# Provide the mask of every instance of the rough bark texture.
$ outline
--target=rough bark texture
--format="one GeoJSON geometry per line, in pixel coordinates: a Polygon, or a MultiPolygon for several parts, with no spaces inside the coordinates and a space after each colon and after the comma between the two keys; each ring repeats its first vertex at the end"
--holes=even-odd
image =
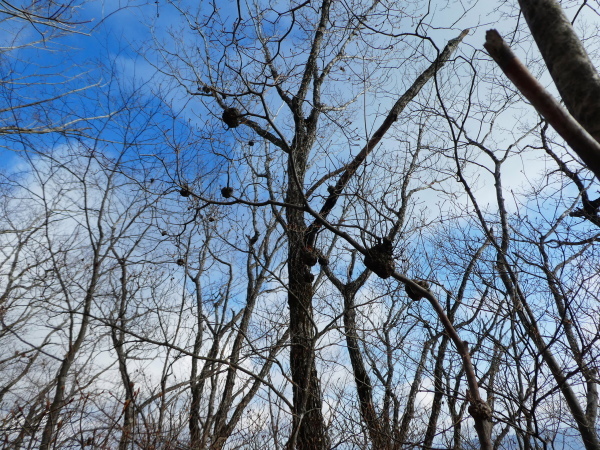
{"type": "MultiPolygon", "coordinates": [[[[304,212],[299,208],[288,207],[286,212],[288,241],[288,302],[290,318],[290,363],[293,385],[293,431],[287,446],[298,450],[321,449],[329,449],[330,445],[322,410],[321,389],[315,363],[315,331],[312,300],[314,293],[310,268],[306,263],[304,257],[306,224],[304,218],[304,212]]],[[[288,165],[289,183],[286,202],[293,205],[303,205],[305,200],[302,186],[305,174],[311,139],[306,136],[304,128],[300,123],[301,118],[297,123],[296,141],[289,156],[288,165]]]]}
{"type": "Polygon", "coordinates": [[[574,117],[596,140],[600,142],[600,78],[581,42],[568,19],[557,1],[553,0],[518,0],[525,19],[561,96],[568,110],[574,117]]]}
{"type": "MultiPolygon", "coordinates": [[[[290,231],[288,264],[289,282],[288,304],[290,311],[290,325],[291,339],[290,362],[293,384],[293,432],[290,442],[295,441],[295,446],[298,450],[321,449],[326,449],[330,448],[324,419],[322,413],[321,389],[315,363],[315,357],[314,340],[315,334],[312,299],[314,294],[312,282],[308,281],[304,275],[308,269],[301,256],[301,250],[304,246],[304,234],[290,231]]],[[[303,218],[291,213],[288,218],[290,224],[303,222],[303,218]]]]}
{"type": "Polygon", "coordinates": [[[288,184],[285,201],[290,205],[286,209],[288,248],[288,302],[290,318],[290,364],[293,386],[293,428],[286,447],[301,450],[330,449],[329,439],[322,411],[321,389],[315,362],[315,330],[312,301],[314,293],[310,268],[304,261],[304,250],[307,246],[306,237],[306,227],[303,208],[306,204],[304,185],[308,156],[316,138],[316,128],[320,111],[315,106],[306,120],[302,109],[312,83],[313,89],[313,105],[320,104],[320,87],[318,81],[314,79],[317,68],[317,60],[327,28],[332,0],[323,0],[321,4],[321,13],[299,88],[295,96],[291,99],[285,94],[281,95],[293,113],[295,128],[294,138],[289,150],[287,169],[288,184]]]}

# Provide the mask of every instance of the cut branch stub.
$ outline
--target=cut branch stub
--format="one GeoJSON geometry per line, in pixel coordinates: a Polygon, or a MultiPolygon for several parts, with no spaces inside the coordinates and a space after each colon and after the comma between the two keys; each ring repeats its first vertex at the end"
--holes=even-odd
{"type": "Polygon", "coordinates": [[[235,128],[240,125],[240,117],[241,115],[238,109],[233,107],[231,107],[224,110],[222,117],[223,122],[230,128],[235,128]]]}
{"type": "Polygon", "coordinates": [[[488,30],[486,34],[486,41],[484,46],[494,60],[519,91],[530,101],[532,105],[548,122],[571,147],[577,154],[588,168],[595,174],[596,178],[600,180],[600,143],[593,138],[581,125],[543,86],[528,70],[512,51],[496,30],[488,30]]]}
{"type": "Polygon", "coordinates": [[[395,269],[395,266],[392,254],[393,249],[391,240],[384,238],[381,243],[374,246],[367,250],[365,255],[364,262],[365,266],[376,274],[381,278],[386,279],[392,275],[395,269]]]}
{"type": "MultiPolygon", "coordinates": [[[[421,294],[416,292],[412,288],[409,284],[405,284],[405,291],[410,299],[414,301],[417,301],[423,298],[421,294]]],[[[423,280],[413,280],[413,282],[425,289],[429,289],[429,284],[427,281],[423,280]]]]}

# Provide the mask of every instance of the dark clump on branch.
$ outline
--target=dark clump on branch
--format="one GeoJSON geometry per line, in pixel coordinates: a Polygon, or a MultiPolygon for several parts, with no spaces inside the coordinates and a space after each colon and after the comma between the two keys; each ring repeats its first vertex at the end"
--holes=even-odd
{"type": "Polygon", "coordinates": [[[318,260],[318,254],[316,250],[312,247],[308,246],[302,248],[301,252],[301,256],[303,261],[306,265],[311,267],[317,264],[318,260]]]}
{"type": "Polygon", "coordinates": [[[251,237],[247,235],[247,236],[249,240],[250,245],[253,245],[258,241],[260,234],[258,231],[251,237]]]}
{"type": "Polygon", "coordinates": [[[240,113],[238,109],[233,107],[231,107],[224,110],[222,117],[223,122],[230,128],[236,128],[240,123],[240,113]]]}
{"type": "Polygon", "coordinates": [[[228,187],[224,187],[221,189],[221,193],[224,198],[231,198],[233,194],[234,190],[232,187],[226,186],[228,187]]]}
{"type": "Polygon", "coordinates": [[[181,259],[177,259],[176,263],[178,264],[176,265],[183,266],[184,266],[185,262],[184,260],[180,258],[181,259]]]}
{"type": "Polygon", "coordinates": [[[600,207],[600,198],[590,201],[587,197],[582,200],[583,208],[575,210],[568,215],[574,217],[579,217],[588,218],[592,219],[598,216],[598,210],[600,207]]]}
{"type": "Polygon", "coordinates": [[[395,266],[392,254],[393,249],[391,239],[383,238],[381,243],[377,244],[366,251],[364,262],[365,266],[376,274],[381,278],[386,279],[392,275],[395,269],[395,266]]]}
{"type": "Polygon", "coordinates": [[[183,187],[185,188],[181,188],[179,192],[182,197],[188,197],[192,194],[191,193],[188,188],[183,187]]]}
{"type": "Polygon", "coordinates": [[[315,276],[311,271],[307,269],[304,273],[303,275],[304,281],[308,283],[312,283],[314,281],[315,277],[315,276]]]}
{"type": "MultiPolygon", "coordinates": [[[[414,301],[417,301],[423,298],[421,294],[416,292],[407,284],[405,286],[405,291],[410,299],[414,301]]],[[[425,289],[429,289],[429,284],[427,281],[423,280],[411,280],[415,283],[425,289]]]]}
{"type": "Polygon", "coordinates": [[[208,93],[207,94],[211,92],[211,90],[208,86],[204,86],[202,89],[204,93],[208,93]]]}

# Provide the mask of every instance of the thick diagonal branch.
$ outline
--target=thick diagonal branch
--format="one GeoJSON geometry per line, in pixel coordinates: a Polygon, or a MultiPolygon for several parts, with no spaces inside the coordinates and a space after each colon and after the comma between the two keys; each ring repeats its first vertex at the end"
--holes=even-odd
{"type": "Polygon", "coordinates": [[[575,31],[571,23],[556,0],[518,0],[524,17],[562,99],[567,109],[595,140],[600,141],[600,77],[575,31]]]}
{"type": "MultiPolygon", "coordinates": [[[[468,34],[469,30],[463,30],[457,38],[450,41],[448,43],[432,64],[419,76],[412,85],[395,103],[388,114],[383,123],[376,131],[366,144],[351,162],[347,164],[346,169],[340,177],[327,198],[320,211],[320,216],[325,219],[335,206],[341,194],[354,174],[381,140],[397,119],[399,115],[409,103],[419,93],[422,88],[437,72],[448,60],[464,37],[468,34]]],[[[318,231],[321,227],[321,222],[315,219],[308,230],[307,243],[308,246],[313,246],[318,231]]]]}
{"type": "MultiPolygon", "coordinates": [[[[531,102],[534,107],[552,126],[578,155],[589,169],[600,179],[600,144],[581,125],[568,111],[564,109],[554,97],[544,88],[515,55],[496,30],[489,30],[486,34],[486,42],[484,46],[489,53],[506,75],[523,95],[531,102]]],[[[571,82],[576,83],[577,79],[571,82]]]]}

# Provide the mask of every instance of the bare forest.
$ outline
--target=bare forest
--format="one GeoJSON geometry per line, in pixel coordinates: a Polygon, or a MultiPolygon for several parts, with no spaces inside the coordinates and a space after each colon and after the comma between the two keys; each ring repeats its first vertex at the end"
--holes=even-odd
{"type": "Polygon", "coordinates": [[[600,285],[600,29],[600,3],[586,0],[393,1],[389,0],[239,0],[95,2],[30,0],[0,3],[0,447],[10,449],[374,449],[599,449],[600,285]]]}

